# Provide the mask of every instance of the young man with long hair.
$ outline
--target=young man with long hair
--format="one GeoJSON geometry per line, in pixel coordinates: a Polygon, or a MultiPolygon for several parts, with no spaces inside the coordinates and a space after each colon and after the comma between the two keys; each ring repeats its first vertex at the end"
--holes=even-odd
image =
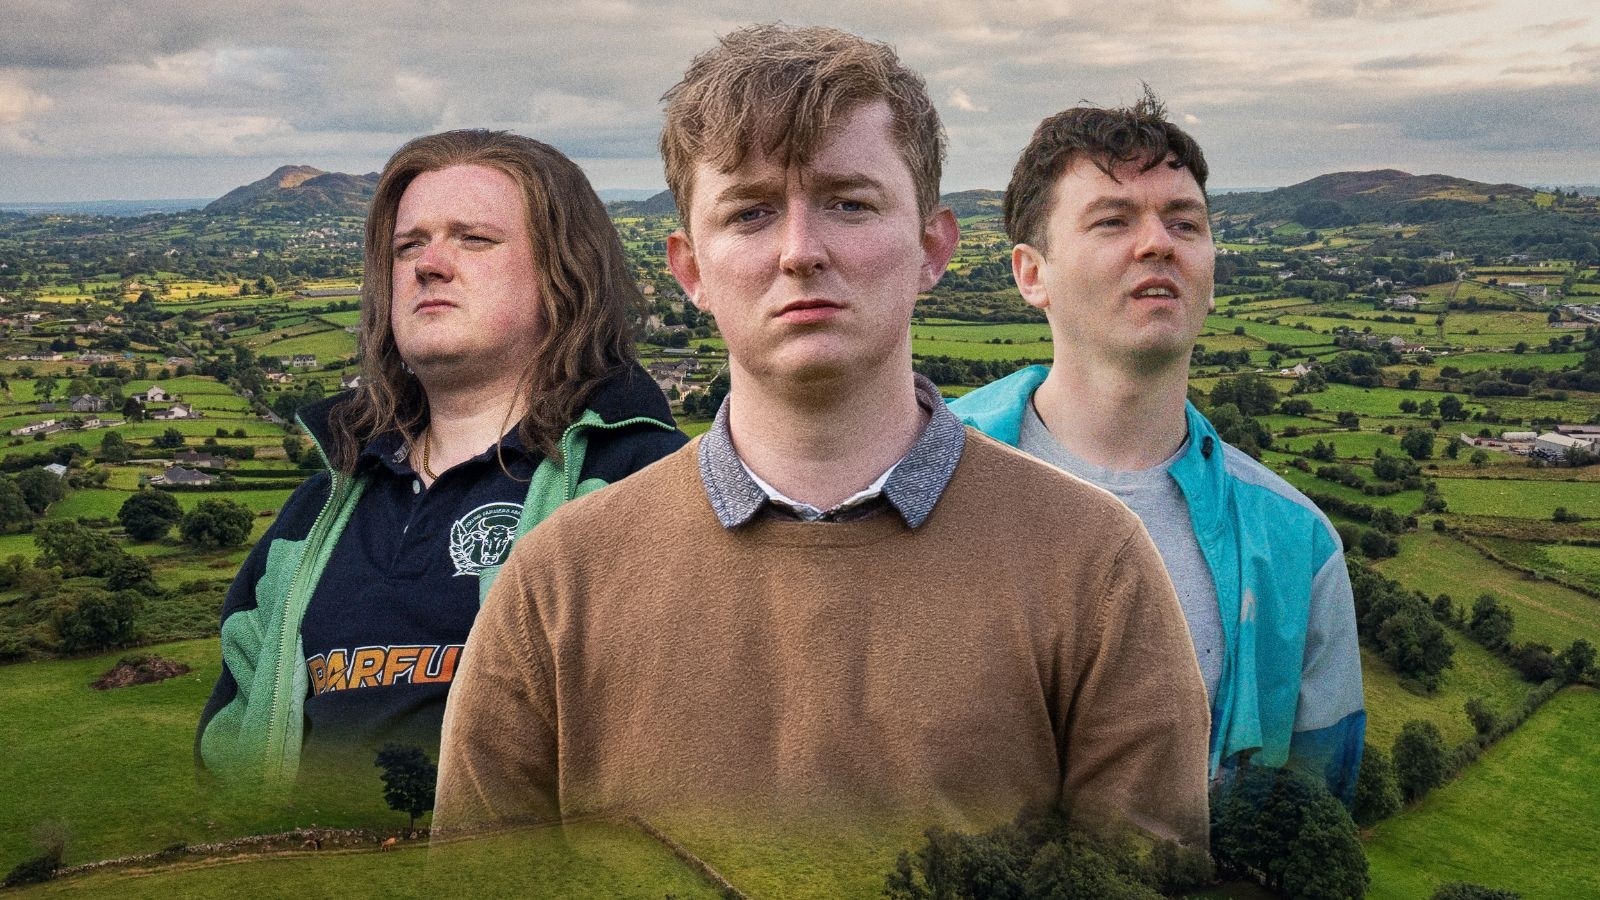
{"type": "Polygon", "coordinates": [[[359,389],[302,410],[299,417],[325,467],[294,494],[244,564],[225,600],[222,629],[223,671],[203,714],[195,749],[202,767],[228,778],[287,784],[306,760],[342,760],[371,772],[371,747],[390,740],[436,748],[446,698],[478,608],[516,539],[567,501],[631,474],[682,445],[665,399],[635,361],[626,311],[642,301],[608,214],[578,167],[549,145],[509,133],[467,129],[417,138],[398,150],[382,171],[367,224],[360,338],[363,378],[359,389]]]}

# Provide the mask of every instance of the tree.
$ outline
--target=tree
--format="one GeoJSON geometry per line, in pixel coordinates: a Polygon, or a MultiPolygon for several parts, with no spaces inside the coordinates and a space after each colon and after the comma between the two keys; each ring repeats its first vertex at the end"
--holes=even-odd
{"type": "Polygon", "coordinates": [[[1489,459],[1487,452],[1481,449],[1476,449],[1469,458],[1470,462],[1475,469],[1481,469],[1487,466],[1489,459]]]}
{"type": "Polygon", "coordinates": [[[67,489],[63,479],[40,467],[26,469],[14,476],[14,483],[21,493],[29,509],[36,515],[43,515],[50,504],[65,497],[67,489]]]}
{"type": "Polygon", "coordinates": [[[63,519],[52,519],[41,523],[33,530],[33,541],[39,552],[36,565],[42,568],[58,567],[67,578],[85,575],[101,577],[115,555],[122,552],[115,541],[74,521],[63,519]]]}
{"type": "Polygon", "coordinates": [[[185,446],[186,441],[185,436],[175,428],[168,427],[163,433],[152,440],[153,446],[166,449],[174,449],[185,446]]]}
{"type": "Polygon", "coordinates": [[[26,523],[32,520],[33,513],[19,487],[10,478],[0,477],[0,528],[26,523]]]}
{"type": "Polygon", "coordinates": [[[137,422],[144,420],[144,407],[135,397],[128,397],[124,402],[121,411],[124,418],[129,422],[137,422]]]}
{"type": "Polygon", "coordinates": [[[1514,617],[1510,609],[1499,602],[1493,594],[1484,593],[1475,601],[1467,627],[1468,632],[1480,643],[1492,650],[1501,651],[1508,648],[1514,627],[1514,617]]]}
{"type": "Polygon", "coordinates": [[[60,648],[67,653],[108,649],[130,643],[135,636],[135,618],[143,602],[141,595],[132,591],[109,592],[95,588],[58,599],[51,619],[60,639],[60,648]]]}
{"type": "Polygon", "coordinates": [[[1410,720],[1404,724],[1394,743],[1392,756],[1397,781],[1403,798],[1408,802],[1413,802],[1444,782],[1446,771],[1446,755],[1442,737],[1434,723],[1423,720],[1410,720]]]}
{"type": "Polygon", "coordinates": [[[1212,853],[1222,871],[1263,883],[1268,889],[1288,896],[1331,900],[1364,896],[1368,880],[1366,861],[1359,844],[1355,824],[1341,803],[1319,781],[1293,770],[1244,765],[1225,780],[1214,795],[1211,810],[1212,853]]]}
{"type": "Polygon", "coordinates": [[[410,814],[408,831],[415,830],[417,817],[433,808],[437,775],[437,767],[420,747],[387,742],[377,753],[375,765],[382,770],[380,777],[384,785],[384,798],[390,809],[410,814]]]}
{"type": "Polygon", "coordinates": [[[1466,418],[1462,401],[1453,394],[1447,394],[1438,402],[1437,409],[1441,418],[1448,421],[1466,418]]]}
{"type": "Polygon", "coordinates": [[[107,431],[101,441],[100,448],[101,458],[108,462],[125,462],[131,454],[127,443],[117,431],[107,431]]]}
{"type": "Polygon", "coordinates": [[[1399,811],[1401,804],[1401,797],[1393,766],[1387,754],[1372,744],[1366,743],[1363,750],[1352,812],[1354,822],[1363,827],[1369,827],[1399,811]]]}
{"type": "Polygon", "coordinates": [[[298,436],[291,434],[285,436],[281,442],[287,458],[290,462],[298,463],[305,446],[305,442],[298,436]]]}
{"type": "Polygon", "coordinates": [[[202,549],[210,549],[234,546],[242,543],[249,536],[254,516],[250,509],[234,501],[225,499],[205,499],[182,518],[180,525],[180,532],[184,541],[202,549]]]}
{"type": "Polygon", "coordinates": [[[1569,682],[1586,680],[1595,672],[1596,650],[1586,639],[1578,638],[1558,655],[1558,659],[1564,679],[1569,682]]]}
{"type": "Polygon", "coordinates": [[[1430,429],[1413,428],[1406,431],[1400,442],[1401,448],[1413,459],[1418,461],[1431,458],[1433,454],[1434,433],[1430,429]]]}
{"type": "Polygon", "coordinates": [[[146,541],[158,540],[165,537],[171,527],[180,523],[183,518],[183,510],[174,496],[168,492],[153,490],[142,490],[128,498],[119,509],[118,519],[130,536],[137,540],[146,541]]]}
{"type": "Polygon", "coordinates": [[[1226,403],[1233,403],[1244,416],[1267,415],[1272,413],[1278,404],[1279,396],[1277,392],[1267,380],[1258,375],[1252,373],[1217,381],[1210,395],[1210,400],[1213,407],[1226,403]]]}
{"type": "Polygon", "coordinates": [[[1473,726],[1475,734],[1481,739],[1486,738],[1493,734],[1499,723],[1498,717],[1489,706],[1485,697],[1479,696],[1473,696],[1465,703],[1464,708],[1466,715],[1473,726]]]}

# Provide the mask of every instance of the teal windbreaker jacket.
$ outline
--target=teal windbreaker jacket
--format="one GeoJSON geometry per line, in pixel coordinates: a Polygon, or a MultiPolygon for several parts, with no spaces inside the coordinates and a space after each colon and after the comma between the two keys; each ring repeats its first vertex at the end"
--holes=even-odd
{"type": "MultiPolygon", "coordinates": [[[[1226,646],[1222,675],[1213,701],[1210,764],[1213,775],[1247,756],[1253,764],[1294,768],[1320,778],[1347,806],[1353,803],[1366,724],[1352,591],[1339,537],[1324,514],[1292,486],[1241,451],[1222,442],[1210,422],[1191,404],[1187,405],[1188,449],[1170,468],[1188,503],[1194,532],[1215,584],[1226,646]]],[[[1050,369],[1033,365],[949,403],[966,423],[1014,447],[1018,444],[1025,408],[1050,369]]]]}

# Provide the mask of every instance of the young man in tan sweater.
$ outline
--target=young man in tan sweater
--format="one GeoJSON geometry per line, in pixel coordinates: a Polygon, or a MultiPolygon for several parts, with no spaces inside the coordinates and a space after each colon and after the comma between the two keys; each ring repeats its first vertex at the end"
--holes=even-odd
{"type": "Polygon", "coordinates": [[[662,151],[684,227],[667,244],[671,269],[695,304],[715,317],[728,346],[732,390],[707,435],[629,480],[562,509],[515,548],[469,639],[446,717],[435,824],[441,830],[600,813],[897,816],[969,829],[1008,820],[1027,805],[1062,804],[1083,822],[1124,818],[1159,837],[1206,844],[1206,698],[1180,608],[1154,548],[1135,517],[1108,495],[963,427],[912,367],[908,325],[918,293],[936,285],[958,241],[954,214],[937,203],[943,132],[921,79],[899,64],[891,48],[831,29],[757,25],[728,35],[669,92],[662,151]]]}

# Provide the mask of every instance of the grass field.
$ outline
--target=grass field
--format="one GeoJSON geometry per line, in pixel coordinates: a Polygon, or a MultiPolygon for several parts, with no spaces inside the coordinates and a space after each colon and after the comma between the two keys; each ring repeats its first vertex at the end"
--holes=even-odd
{"type": "Polygon", "coordinates": [[[1473,696],[1483,696],[1497,713],[1505,713],[1521,703],[1532,686],[1491,653],[1458,632],[1451,630],[1447,634],[1455,648],[1452,667],[1445,671],[1435,692],[1428,695],[1414,693],[1406,689],[1394,671],[1369,650],[1362,650],[1363,685],[1368,717],[1366,740],[1388,753],[1405,722],[1414,719],[1430,720],[1439,728],[1449,747],[1472,736],[1473,729],[1464,713],[1464,703],[1473,696]]]}
{"type": "Polygon", "coordinates": [[[1402,553],[1375,566],[1384,574],[1431,597],[1446,592],[1458,603],[1469,606],[1483,592],[1493,593],[1509,606],[1515,618],[1514,642],[1538,641],[1560,650],[1579,636],[1600,647],[1600,602],[1548,581],[1532,579],[1503,567],[1450,536],[1428,531],[1402,536],[1402,553]]]}
{"type": "Polygon", "coordinates": [[[1600,483],[1513,479],[1481,479],[1445,478],[1438,481],[1439,491],[1448,503],[1450,512],[1462,515],[1501,516],[1550,520],[1556,507],[1565,507],[1568,511],[1587,517],[1600,516],[1600,483]]]}
{"type": "Polygon", "coordinates": [[[1575,367],[1582,361],[1584,354],[1571,352],[1557,353],[1546,353],[1530,352],[1519,354],[1508,352],[1475,352],[1436,357],[1432,365],[1423,368],[1424,377],[1437,378],[1439,370],[1446,366],[1454,367],[1464,372],[1480,371],[1487,368],[1502,368],[1507,367],[1552,371],[1575,367]]]}
{"type": "MultiPolygon", "coordinates": [[[[1273,448],[1296,452],[1302,452],[1311,448],[1319,441],[1333,445],[1339,458],[1352,458],[1373,459],[1379,449],[1387,455],[1394,456],[1403,455],[1397,436],[1374,432],[1331,431],[1326,433],[1301,435],[1293,438],[1276,438],[1273,448]]],[[[1313,462],[1314,467],[1322,463],[1313,462]]]]}
{"type": "Polygon", "coordinates": [[[1600,865],[1596,864],[1592,826],[1600,795],[1600,690],[1571,687],[1550,700],[1534,717],[1491,749],[1455,781],[1433,792],[1414,808],[1375,827],[1365,845],[1372,876],[1371,899],[1413,900],[1428,896],[1442,881],[1465,880],[1516,891],[1528,900],[1556,900],[1600,896],[1600,865]]]}
{"type": "Polygon", "coordinates": [[[266,885],[270,896],[321,896],[337,884],[339,897],[383,899],[460,896],[468,883],[476,896],[606,897],[629,898],[714,898],[719,896],[712,886],[642,830],[627,823],[593,822],[559,828],[541,828],[450,847],[444,857],[421,844],[403,844],[395,851],[302,851],[171,865],[149,870],[97,873],[18,892],[17,897],[41,897],[69,893],[75,897],[224,897],[261,896],[266,885]]]}

